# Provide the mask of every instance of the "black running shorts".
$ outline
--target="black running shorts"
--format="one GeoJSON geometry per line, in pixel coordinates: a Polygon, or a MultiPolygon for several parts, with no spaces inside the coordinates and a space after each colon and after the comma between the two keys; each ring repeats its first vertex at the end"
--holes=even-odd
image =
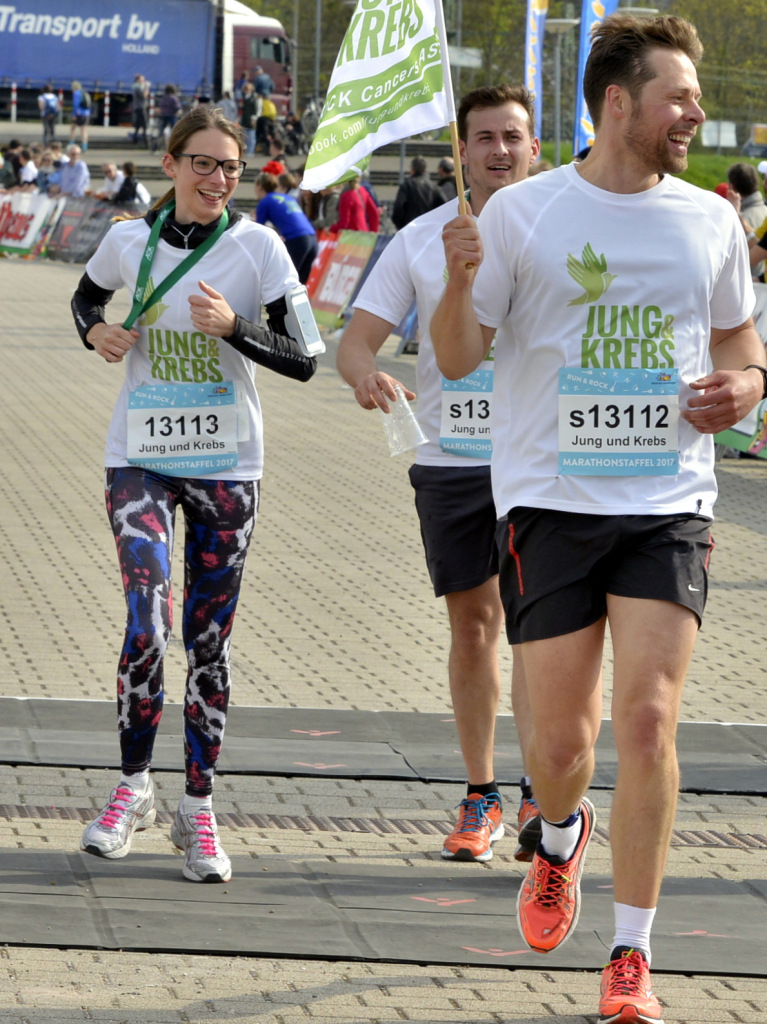
{"type": "Polygon", "coordinates": [[[409,473],[414,492],[428,568],[436,596],[469,590],[481,585],[498,573],[498,555],[495,537],[497,518],[493,502],[489,466],[463,467],[422,466],[413,464],[409,473]]]}
{"type": "Polygon", "coordinates": [[[689,607],[701,621],[706,601],[709,562],[714,543],[710,532],[711,520],[695,515],[594,515],[515,506],[497,525],[500,556],[500,585],[509,642],[513,644],[568,634],[596,623],[606,613],[606,595],[667,601],[689,607]]]}

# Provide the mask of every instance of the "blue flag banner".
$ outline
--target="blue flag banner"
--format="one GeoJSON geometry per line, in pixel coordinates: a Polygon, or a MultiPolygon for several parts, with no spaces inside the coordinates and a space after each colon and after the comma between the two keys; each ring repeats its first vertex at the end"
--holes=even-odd
{"type": "Polygon", "coordinates": [[[539,138],[541,134],[542,78],[543,46],[545,31],[545,24],[548,8],[548,0],[528,0],[525,43],[525,85],[535,98],[535,136],[539,138]]]}
{"type": "Polygon", "coordinates": [[[583,0],[580,28],[579,60],[578,64],[573,143],[573,157],[593,143],[594,139],[593,124],[583,94],[583,81],[586,64],[591,48],[591,36],[592,28],[607,16],[615,11],[618,5],[618,0],[583,0]]]}

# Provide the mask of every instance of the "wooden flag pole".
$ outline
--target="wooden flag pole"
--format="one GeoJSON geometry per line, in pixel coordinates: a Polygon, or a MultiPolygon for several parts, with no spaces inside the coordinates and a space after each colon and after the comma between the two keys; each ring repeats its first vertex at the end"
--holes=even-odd
{"type": "Polygon", "coordinates": [[[449,123],[455,174],[459,214],[462,215],[471,214],[471,211],[466,201],[462,170],[457,122],[454,120],[449,123]]]}

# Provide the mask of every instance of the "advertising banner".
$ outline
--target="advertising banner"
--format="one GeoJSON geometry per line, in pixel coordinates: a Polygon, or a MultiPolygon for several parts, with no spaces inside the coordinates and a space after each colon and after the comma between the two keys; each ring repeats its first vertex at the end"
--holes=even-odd
{"type": "Polygon", "coordinates": [[[325,273],[317,286],[312,302],[316,322],[329,328],[337,325],[339,313],[345,306],[370,258],[378,236],[371,232],[342,231],[325,273]]]}
{"type": "Polygon", "coordinates": [[[65,206],[47,243],[47,255],[51,258],[71,262],[85,263],[94,252],[109,229],[116,214],[120,212],[114,205],[87,197],[81,198],[67,198],[65,206]]]}
{"type": "Polygon", "coordinates": [[[309,295],[313,299],[316,291],[327,269],[338,239],[337,235],[321,230],[318,234],[318,254],[313,263],[311,271],[306,285],[309,295]]]}
{"type": "Polygon", "coordinates": [[[351,316],[353,311],[352,307],[362,287],[373,268],[386,247],[394,236],[392,235],[377,235],[375,242],[368,261],[358,279],[352,292],[347,300],[344,308],[341,312],[346,322],[351,316]]]}
{"type": "Polygon", "coordinates": [[[52,211],[57,206],[56,201],[39,194],[16,192],[0,196],[0,251],[25,255],[31,252],[52,211]]]}

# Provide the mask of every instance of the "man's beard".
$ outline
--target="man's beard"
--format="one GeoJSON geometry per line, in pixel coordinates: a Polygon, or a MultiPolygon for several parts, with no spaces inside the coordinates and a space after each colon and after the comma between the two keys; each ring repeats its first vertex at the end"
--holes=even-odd
{"type": "Polygon", "coordinates": [[[684,172],[687,168],[688,164],[687,154],[677,155],[670,150],[668,142],[658,139],[648,142],[646,133],[643,129],[643,120],[641,108],[631,115],[625,138],[626,145],[631,151],[651,172],[661,174],[676,174],[684,172]]]}

